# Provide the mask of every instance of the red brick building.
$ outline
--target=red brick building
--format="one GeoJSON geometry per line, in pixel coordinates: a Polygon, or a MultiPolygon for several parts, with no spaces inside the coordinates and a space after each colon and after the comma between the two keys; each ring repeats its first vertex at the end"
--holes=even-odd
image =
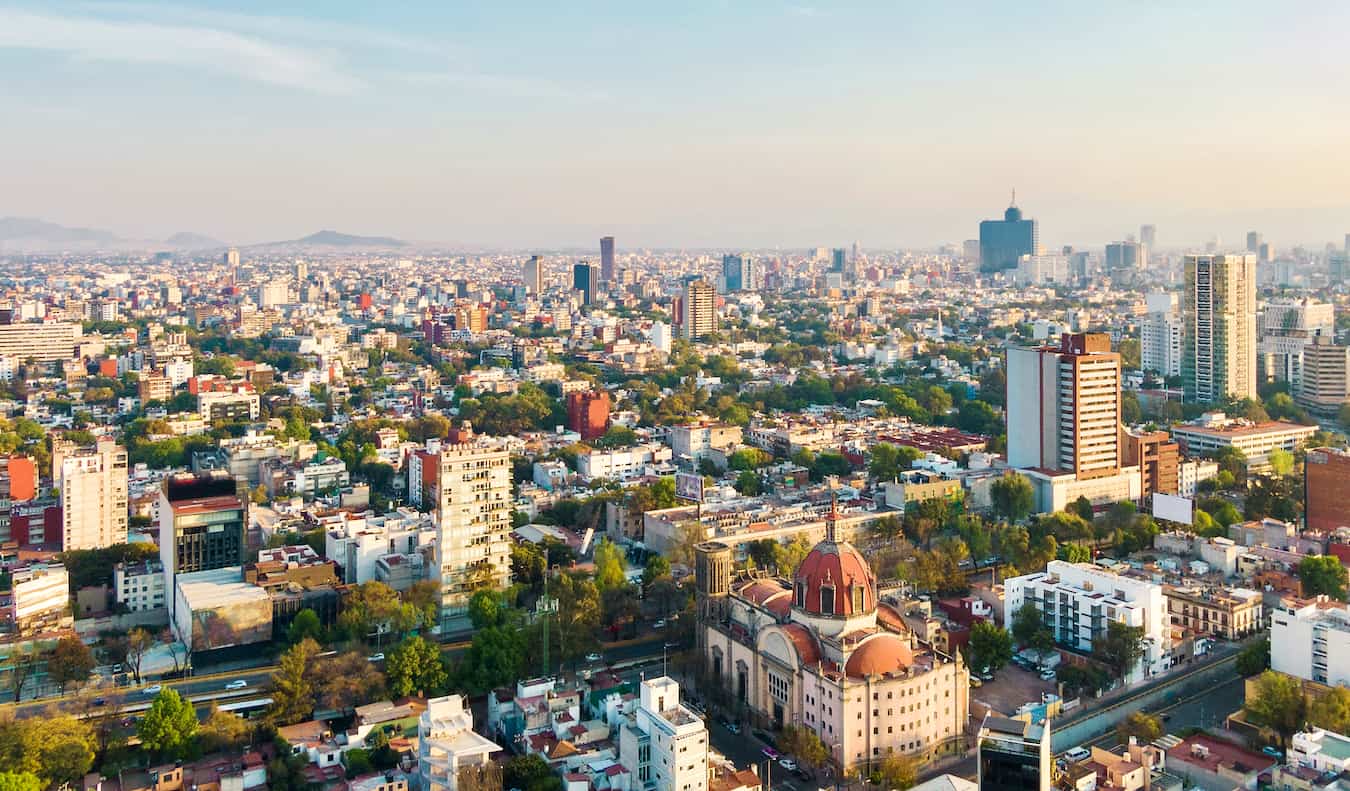
{"type": "Polygon", "coordinates": [[[567,415],[567,428],[580,434],[583,440],[595,439],[603,435],[609,427],[611,403],[610,395],[604,391],[580,391],[568,393],[566,401],[567,415]]]}
{"type": "Polygon", "coordinates": [[[1307,451],[1305,480],[1306,514],[1306,527],[1311,530],[1333,531],[1341,526],[1350,527],[1350,452],[1328,448],[1318,448],[1307,451]]]}

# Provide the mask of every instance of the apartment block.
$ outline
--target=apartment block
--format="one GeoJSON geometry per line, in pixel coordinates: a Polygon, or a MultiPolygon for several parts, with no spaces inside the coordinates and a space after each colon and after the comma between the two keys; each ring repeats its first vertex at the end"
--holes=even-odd
{"type": "Polygon", "coordinates": [[[1220,401],[1228,397],[1257,398],[1256,256],[1249,254],[1186,255],[1184,265],[1183,322],[1184,326],[1182,378],[1187,400],[1205,403],[1220,401]]]}
{"type": "Polygon", "coordinates": [[[129,518],[128,503],[127,453],[125,449],[110,440],[101,440],[94,446],[81,448],[68,441],[59,440],[53,443],[53,483],[60,490],[63,524],[63,550],[96,549],[126,542],[129,518]]]}
{"type": "Polygon", "coordinates": [[[676,789],[683,791],[705,791],[708,786],[708,732],[702,717],[680,702],[680,687],[672,678],[663,677],[642,681],[638,706],[630,723],[624,725],[619,735],[620,763],[636,775],[636,780],[643,788],[676,789]]]}
{"type": "Polygon", "coordinates": [[[1221,588],[1184,588],[1167,586],[1163,589],[1172,625],[1188,629],[1197,636],[1214,636],[1229,640],[1237,640],[1255,633],[1263,628],[1261,594],[1257,591],[1241,589],[1232,590],[1221,588]]]}
{"type": "Polygon", "coordinates": [[[1278,672],[1326,685],[1350,685],[1350,614],[1343,603],[1327,601],[1323,598],[1294,609],[1281,609],[1273,612],[1271,618],[1271,668],[1278,672]]]}
{"type": "Polygon", "coordinates": [[[1306,525],[1308,529],[1331,532],[1341,527],[1350,526],[1350,451],[1323,447],[1309,450],[1306,455],[1305,478],[1306,525]]]}
{"type": "Polygon", "coordinates": [[[57,628],[65,621],[69,621],[69,578],[65,567],[59,564],[39,564],[12,571],[11,616],[17,632],[22,636],[31,635],[45,630],[57,628]]]}

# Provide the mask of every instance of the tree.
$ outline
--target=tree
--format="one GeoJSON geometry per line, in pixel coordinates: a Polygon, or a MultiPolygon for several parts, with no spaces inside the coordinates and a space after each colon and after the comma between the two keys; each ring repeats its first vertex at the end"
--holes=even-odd
{"type": "Polygon", "coordinates": [[[921,457],[920,453],[912,447],[895,445],[890,443],[881,442],[874,445],[871,450],[871,458],[869,462],[869,473],[875,478],[882,481],[895,479],[900,473],[910,469],[914,461],[921,457]]]}
{"type": "Polygon", "coordinates": [[[208,753],[223,751],[234,751],[246,743],[249,733],[249,727],[247,722],[232,712],[220,711],[213,701],[206,719],[199,728],[199,743],[203,752],[208,753]]]}
{"type": "Polygon", "coordinates": [[[479,630],[494,626],[499,625],[503,618],[507,609],[500,593],[492,590],[484,589],[475,592],[470,598],[468,609],[469,619],[475,630],[479,630]]]}
{"type": "Polygon", "coordinates": [[[1014,614],[1011,633],[1019,645],[1040,650],[1048,650],[1053,647],[1054,643],[1053,635],[1049,628],[1045,626],[1041,613],[1035,605],[1029,602],[1024,604],[1014,614]]]}
{"type": "Polygon", "coordinates": [[[1006,665],[1012,658],[1012,637],[1009,632],[989,622],[981,621],[972,625],[969,641],[969,666],[978,670],[996,671],[1006,665]]]}
{"type": "Polygon", "coordinates": [[[521,789],[521,791],[560,791],[563,787],[561,778],[555,774],[543,758],[535,753],[512,757],[504,763],[502,776],[503,786],[521,789]]]}
{"type": "Polygon", "coordinates": [[[884,790],[898,789],[902,791],[911,788],[917,783],[918,769],[914,759],[900,752],[891,752],[884,757],[879,765],[874,778],[884,790]]]}
{"type": "Polygon", "coordinates": [[[1334,686],[1326,693],[1311,703],[1308,710],[1308,720],[1311,725],[1322,729],[1340,734],[1346,734],[1350,729],[1350,689],[1342,686],[1334,686]]]}
{"type": "Polygon", "coordinates": [[[1086,521],[1091,523],[1095,517],[1095,513],[1091,502],[1084,496],[1080,495],[1074,502],[1069,505],[1068,510],[1076,514],[1086,521]]]}
{"type": "Polygon", "coordinates": [[[776,556],[775,565],[781,574],[793,574],[811,550],[812,546],[803,534],[798,534],[786,543],[775,543],[775,550],[776,556]]]}
{"type": "Polygon", "coordinates": [[[1303,585],[1304,596],[1324,595],[1345,602],[1347,593],[1347,570],[1336,556],[1307,556],[1299,563],[1297,574],[1303,585]]]}
{"type": "Polygon", "coordinates": [[[1158,718],[1143,712],[1132,712],[1117,725],[1117,735],[1121,743],[1128,743],[1131,737],[1141,744],[1149,744],[1162,736],[1164,731],[1162,721],[1158,718]]]}
{"type": "Polygon", "coordinates": [[[599,592],[593,581],[581,575],[569,574],[560,574],[549,584],[550,593],[557,597],[558,609],[551,622],[558,628],[550,633],[551,639],[556,638],[557,653],[552,655],[563,661],[574,661],[596,646],[595,632],[599,628],[601,612],[599,592]]]}
{"type": "Polygon", "coordinates": [[[1076,544],[1064,544],[1057,547],[1057,558],[1073,563],[1087,563],[1092,561],[1092,552],[1088,547],[1076,544]]]}
{"type": "Polygon", "coordinates": [[[340,711],[386,698],[386,678],[374,663],[369,662],[363,651],[349,651],[338,655],[319,658],[311,664],[308,672],[316,706],[323,709],[340,711]]]}
{"type": "Polygon", "coordinates": [[[2,771],[0,775],[0,791],[44,791],[45,783],[36,775],[30,772],[24,772],[2,771]]]}
{"type": "Polygon", "coordinates": [[[643,573],[642,582],[644,587],[649,586],[656,580],[671,575],[671,567],[669,562],[664,556],[657,554],[652,554],[647,559],[643,573]]]}
{"type": "Polygon", "coordinates": [[[477,630],[474,634],[470,647],[465,651],[455,672],[457,684],[472,692],[483,692],[504,685],[511,684],[526,672],[526,634],[515,625],[499,625],[477,630]]]}
{"type": "Polygon", "coordinates": [[[1059,511],[1039,517],[1036,524],[1037,529],[1053,535],[1058,543],[1090,539],[1094,536],[1092,524],[1075,513],[1064,511],[1059,511]]]}
{"type": "Polygon", "coordinates": [[[311,659],[320,652],[320,646],[313,639],[304,639],[284,652],[279,659],[278,668],[272,675],[272,704],[268,715],[276,724],[287,725],[306,720],[312,714],[315,704],[315,691],[308,672],[311,659]]]}
{"type": "Polygon", "coordinates": [[[1267,455],[1267,459],[1273,474],[1280,477],[1287,477],[1293,473],[1295,460],[1293,454],[1283,449],[1277,448],[1271,450],[1267,455]]]}
{"type": "Polygon", "coordinates": [[[60,639],[48,659],[47,670],[50,677],[59,685],[61,695],[65,694],[67,683],[87,681],[96,663],[91,651],[78,637],[71,635],[60,639]]]}
{"type": "Polygon", "coordinates": [[[487,761],[480,764],[472,764],[461,766],[457,774],[457,789],[464,791],[503,791],[502,766],[494,761],[487,761]]]}
{"type": "Polygon", "coordinates": [[[387,633],[402,635],[414,628],[419,623],[420,614],[413,605],[401,600],[396,591],[382,582],[372,580],[354,587],[337,622],[353,637],[361,639],[375,634],[377,644],[382,644],[382,638],[387,633]]]}
{"type": "Polygon", "coordinates": [[[71,715],[48,712],[44,716],[15,720],[0,721],[0,767],[9,772],[33,774],[40,778],[44,786],[76,783],[88,773],[94,762],[94,740],[92,730],[88,723],[71,715]]]}
{"type": "Polygon", "coordinates": [[[153,635],[145,629],[135,628],[128,633],[125,644],[123,663],[126,668],[132,672],[133,678],[137,684],[141,683],[140,669],[145,656],[157,643],[153,635]]]}
{"type": "Polygon", "coordinates": [[[594,574],[595,585],[602,592],[608,589],[622,586],[628,584],[624,570],[624,553],[618,546],[607,539],[601,539],[596,545],[593,557],[595,569],[594,574]]]}
{"type": "Polygon", "coordinates": [[[752,470],[745,470],[738,473],[734,485],[735,489],[744,496],[757,496],[762,493],[763,486],[761,476],[756,472],[752,470]]]}
{"type": "Polygon", "coordinates": [[[1030,514],[1034,506],[1034,492],[1030,482],[1025,476],[1013,472],[1009,472],[991,484],[990,493],[995,512],[1013,522],[1019,521],[1030,514]]]}
{"type": "Polygon", "coordinates": [[[391,651],[386,661],[385,670],[391,694],[401,697],[419,692],[427,696],[438,694],[446,685],[447,677],[441,658],[441,653],[437,646],[419,636],[410,636],[391,651]]]}
{"type": "Polygon", "coordinates": [[[308,607],[298,612],[287,630],[287,638],[289,643],[293,645],[307,639],[319,641],[324,630],[316,612],[308,607]]]}
{"type": "Polygon", "coordinates": [[[779,739],[780,748],[786,753],[795,756],[800,763],[812,767],[818,767],[825,763],[830,757],[829,751],[814,730],[803,726],[790,724],[785,726],[779,739]]]}
{"type": "Polygon", "coordinates": [[[198,722],[193,705],[184,700],[174,688],[163,688],[137,726],[137,733],[143,745],[163,758],[182,759],[191,746],[198,730],[198,722]]]}
{"type": "Polygon", "coordinates": [[[1249,677],[1259,674],[1270,667],[1270,642],[1268,637],[1243,648],[1236,660],[1236,670],[1242,677],[1249,677]]]}
{"type": "MultiPolygon", "coordinates": [[[[603,620],[608,630],[616,637],[621,626],[627,625],[629,636],[636,635],[637,622],[641,615],[641,605],[636,586],[625,585],[606,589],[601,592],[601,608],[603,620]]],[[[653,581],[653,587],[657,586],[659,582],[653,581]]]]}
{"type": "Polygon", "coordinates": [[[31,648],[14,643],[9,650],[8,662],[10,666],[9,685],[14,697],[14,702],[19,703],[26,682],[37,671],[39,663],[35,651],[31,648]]]}
{"type": "Polygon", "coordinates": [[[1306,699],[1302,687],[1302,682],[1297,678],[1267,669],[1257,680],[1252,694],[1248,695],[1244,707],[1251,720],[1257,724],[1274,730],[1279,736],[1281,745],[1286,744],[1289,737],[1303,727],[1307,708],[1306,699]]]}
{"type": "Polygon", "coordinates": [[[1110,621],[1104,634],[1100,635],[1093,640],[1093,655],[1111,669],[1117,678],[1124,678],[1135,666],[1144,655],[1144,627],[1133,627],[1118,621],[1110,621]]]}

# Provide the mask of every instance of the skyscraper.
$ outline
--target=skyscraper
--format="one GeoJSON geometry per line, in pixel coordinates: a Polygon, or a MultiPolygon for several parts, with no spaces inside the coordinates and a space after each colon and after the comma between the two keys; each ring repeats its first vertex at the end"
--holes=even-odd
{"type": "Polygon", "coordinates": [[[533,255],[525,263],[522,268],[522,279],[528,294],[535,295],[542,293],[542,273],[543,263],[538,255],[533,255]]]}
{"type": "Polygon", "coordinates": [[[1143,268],[1144,263],[1143,258],[1144,254],[1141,243],[1132,241],[1123,241],[1107,244],[1105,250],[1105,265],[1108,273],[1117,276],[1136,273],[1143,268]]]}
{"type": "Polygon", "coordinates": [[[1183,328],[1177,295],[1173,293],[1151,293],[1146,298],[1148,314],[1141,324],[1141,367],[1147,371],[1153,371],[1165,377],[1180,375],[1182,363],[1183,328]]]}
{"type": "Polygon", "coordinates": [[[1249,231],[1246,235],[1246,251],[1253,253],[1259,253],[1262,242],[1262,234],[1257,231],[1249,231]]]}
{"type": "Polygon", "coordinates": [[[510,453],[503,447],[481,440],[476,442],[435,448],[435,453],[426,455],[431,479],[429,488],[437,527],[434,578],[441,583],[442,624],[449,620],[462,621],[467,614],[468,602],[474,591],[483,586],[502,588],[510,583],[511,475],[510,453]]]}
{"type": "Polygon", "coordinates": [[[601,269],[600,273],[601,283],[610,284],[614,282],[615,272],[615,260],[614,256],[615,248],[615,241],[613,236],[605,236],[600,239],[601,269]]]}
{"type": "Polygon", "coordinates": [[[223,256],[224,265],[232,270],[237,270],[240,264],[240,254],[237,248],[230,247],[223,256]]]}
{"type": "MultiPolygon", "coordinates": [[[[207,475],[181,475],[165,479],[160,489],[158,506],[160,556],[165,578],[165,592],[173,591],[176,575],[243,565],[246,549],[245,530],[247,508],[238,493],[236,478],[220,473],[207,475]]],[[[165,600],[173,600],[173,595],[167,595],[165,600]]]]}
{"type": "Polygon", "coordinates": [[[847,251],[843,248],[834,248],[831,253],[831,262],[830,271],[841,273],[845,271],[845,266],[847,258],[847,251]]]}
{"type": "Polygon", "coordinates": [[[1024,219],[1021,210],[1016,207],[1014,193],[1014,203],[1008,207],[1002,220],[984,220],[979,225],[981,270],[985,272],[996,272],[1015,268],[1021,256],[1038,254],[1039,250],[1038,226],[1036,220],[1024,219]]]}
{"type": "Polygon", "coordinates": [[[695,280],[686,285],[681,307],[682,333],[686,339],[697,340],[717,330],[716,296],[714,288],[704,280],[695,280]]]}
{"type": "Polygon", "coordinates": [[[1140,226],[1140,242],[1151,251],[1155,249],[1156,241],[1156,226],[1152,224],[1145,224],[1140,226]]]}
{"type": "Polygon", "coordinates": [[[1079,481],[1118,474],[1122,461],[1119,435],[1121,371],[1119,354],[1111,352],[1108,334],[1064,334],[1058,346],[1008,349],[1008,466],[1074,473],[1079,481]]]}
{"type": "Polygon", "coordinates": [[[597,278],[598,274],[596,267],[586,262],[579,262],[573,266],[573,289],[583,292],[583,304],[589,306],[593,304],[598,288],[597,278]]]}
{"type": "Polygon", "coordinates": [[[745,262],[742,255],[723,255],[722,265],[725,288],[727,292],[739,291],[747,287],[745,275],[745,262]]]}
{"type": "Polygon", "coordinates": [[[125,449],[110,440],[101,440],[95,446],[80,448],[70,441],[57,440],[53,445],[53,483],[60,490],[63,522],[62,550],[97,549],[126,542],[128,537],[128,457],[125,449]]]}
{"type": "Polygon", "coordinates": [[[1228,398],[1256,398],[1256,256],[1251,254],[1192,254],[1185,257],[1183,383],[1187,400],[1208,403],[1228,398]]]}

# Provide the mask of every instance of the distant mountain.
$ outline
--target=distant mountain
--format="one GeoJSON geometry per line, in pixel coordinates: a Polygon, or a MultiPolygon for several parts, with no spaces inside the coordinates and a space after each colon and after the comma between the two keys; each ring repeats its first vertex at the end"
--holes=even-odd
{"type": "Polygon", "coordinates": [[[0,219],[0,241],[48,244],[109,244],[120,240],[110,231],[96,229],[67,227],[33,218],[7,217],[0,219]]]}
{"type": "Polygon", "coordinates": [[[401,247],[406,246],[407,242],[391,237],[367,236],[352,235],[330,230],[322,230],[303,238],[287,242],[275,243],[285,245],[351,247],[367,247],[376,248],[401,247]]]}
{"type": "Polygon", "coordinates": [[[179,232],[165,240],[165,244],[177,249],[195,250],[225,247],[224,243],[212,237],[203,234],[191,232],[179,232]]]}

